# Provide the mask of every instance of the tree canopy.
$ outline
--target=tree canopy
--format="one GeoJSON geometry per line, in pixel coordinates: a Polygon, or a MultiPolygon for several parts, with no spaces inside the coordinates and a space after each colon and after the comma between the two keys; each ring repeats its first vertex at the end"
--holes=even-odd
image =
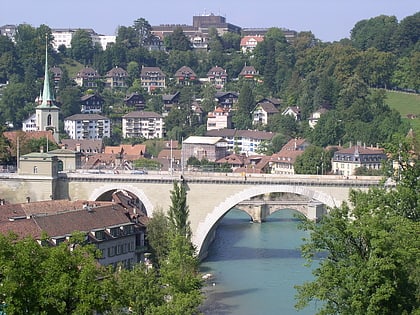
{"type": "Polygon", "coordinates": [[[420,306],[420,238],[420,209],[419,204],[420,188],[418,180],[420,173],[420,166],[417,160],[415,165],[405,164],[406,168],[398,179],[396,189],[389,189],[385,186],[371,189],[367,192],[351,191],[350,202],[332,210],[318,223],[306,221],[302,228],[311,232],[302,249],[303,253],[309,262],[317,261],[313,274],[316,279],[297,287],[297,308],[302,308],[312,301],[321,301],[318,314],[417,314],[420,306]]]}

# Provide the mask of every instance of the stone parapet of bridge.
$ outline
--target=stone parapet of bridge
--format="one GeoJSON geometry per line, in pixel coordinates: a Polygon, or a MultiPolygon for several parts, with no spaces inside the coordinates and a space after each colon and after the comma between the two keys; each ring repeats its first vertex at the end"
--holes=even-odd
{"type": "MultiPolygon", "coordinates": [[[[14,174],[0,174],[0,195],[8,202],[13,203],[26,202],[26,196],[35,201],[52,199],[87,200],[110,200],[112,193],[117,190],[125,190],[137,196],[144,206],[149,217],[158,209],[167,211],[171,203],[170,196],[174,181],[181,181],[187,186],[187,200],[190,211],[189,219],[193,233],[193,242],[199,251],[201,257],[205,256],[209,239],[213,236],[218,223],[229,210],[241,203],[261,195],[267,195],[271,193],[285,193],[301,196],[317,207],[306,207],[306,216],[312,219],[318,218],[325,209],[340,206],[343,202],[348,200],[349,190],[354,189],[366,190],[370,187],[379,185],[382,178],[374,177],[344,178],[340,176],[316,176],[300,175],[286,176],[266,174],[254,174],[245,178],[237,174],[215,173],[195,173],[173,174],[155,172],[147,174],[101,174],[79,173],[62,173],[56,178],[52,178],[32,176],[22,176],[14,174]]],[[[268,210],[257,220],[261,220],[272,210],[268,210]]]]}

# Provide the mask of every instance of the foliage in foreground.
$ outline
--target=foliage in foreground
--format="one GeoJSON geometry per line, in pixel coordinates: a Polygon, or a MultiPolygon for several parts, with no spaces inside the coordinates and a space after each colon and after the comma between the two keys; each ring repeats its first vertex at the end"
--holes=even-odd
{"type": "Polygon", "coordinates": [[[186,203],[186,192],[184,184],[175,183],[172,195],[171,217],[167,218],[162,213],[151,220],[153,226],[149,241],[154,247],[155,257],[158,259],[153,268],[141,263],[136,265],[130,270],[119,268],[103,267],[98,264],[99,253],[94,245],[85,245],[83,233],[75,233],[69,241],[53,247],[40,246],[35,239],[29,238],[18,240],[15,235],[0,235],[0,306],[4,306],[8,315],[32,314],[37,315],[67,315],[71,314],[90,315],[95,311],[102,314],[113,315],[131,313],[141,315],[179,315],[198,314],[198,308],[203,299],[201,291],[202,281],[198,273],[198,261],[190,239],[190,229],[188,219],[188,207],[186,203]],[[162,241],[155,241],[160,237],[162,241]]]}
{"type": "Polygon", "coordinates": [[[313,281],[297,287],[297,308],[301,309],[311,302],[322,301],[318,314],[364,314],[419,314],[420,300],[420,204],[420,185],[418,181],[420,174],[420,165],[406,166],[402,176],[395,189],[389,190],[384,187],[371,189],[367,192],[353,191],[350,196],[351,208],[348,204],[334,209],[318,224],[306,221],[302,227],[312,233],[302,248],[305,257],[311,262],[315,259],[320,263],[313,273],[315,277],[313,281]]]}

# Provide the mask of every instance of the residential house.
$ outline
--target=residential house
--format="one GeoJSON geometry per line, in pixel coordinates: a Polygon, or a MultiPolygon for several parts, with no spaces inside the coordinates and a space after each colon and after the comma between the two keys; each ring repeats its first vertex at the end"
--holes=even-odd
{"type": "Polygon", "coordinates": [[[151,94],[154,90],[159,89],[165,89],[166,87],[166,76],[161,70],[159,67],[147,67],[143,66],[140,75],[141,85],[147,92],[151,94]]]}
{"type": "Polygon", "coordinates": [[[249,66],[245,65],[239,74],[239,78],[242,78],[246,80],[253,80],[257,78],[259,74],[259,72],[253,66],[249,66]]]}
{"type": "Polygon", "coordinates": [[[243,53],[250,52],[251,52],[256,48],[257,44],[263,42],[264,40],[264,36],[258,35],[254,35],[256,36],[243,36],[241,39],[240,44],[240,48],[243,53]]]}
{"type": "Polygon", "coordinates": [[[271,157],[263,155],[253,155],[246,157],[245,162],[245,163],[242,167],[236,168],[232,171],[235,173],[239,173],[243,175],[245,179],[251,176],[251,174],[260,174],[269,173],[270,170],[269,165],[269,161],[271,157]]]}
{"type": "Polygon", "coordinates": [[[144,261],[145,243],[145,224],[147,220],[143,205],[127,192],[117,191],[112,196],[114,202],[77,200],[79,201],[57,200],[34,202],[30,202],[19,204],[6,204],[0,205],[0,233],[6,235],[12,230],[20,238],[32,237],[42,245],[46,241],[49,246],[56,246],[64,242],[71,243],[71,237],[76,230],[85,235],[88,243],[95,245],[102,254],[98,261],[102,265],[116,267],[120,265],[130,269],[134,264],[144,261]],[[43,239],[45,235],[49,235],[47,239],[43,239]]]}
{"type": "Polygon", "coordinates": [[[103,144],[102,139],[61,139],[61,145],[63,148],[78,152],[79,152],[84,156],[88,156],[93,155],[98,153],[102,153],[104,148],[103,144]]]}
{"type": "Polygon", "coordinates": [[[284,116],[289,115],[293,117],[297,121],[301,119],[301,110],[299,106],[290,106],[283,110],[282,115],[284,116]]]}
{"type": "Polygon", "coordinates": [[[164,138],[165,132],[164,123],[162,115],[154,112],[144,111],[134,111],[127,114],[122,117],[122,128],[123,138],[135,138],[142,137],[146,139],[160,138],[164,138]]]}
{"type": "Polygon", "coordinates": [[[382,148],[368,147],[362,146],[359,144],[348,148],[341,149],[335,152],[332,161],[332,171],[336,174],[347,176],[354,175],[356,169],[362,167],[369,169],[379,170],[382,166],[382,162],[386,160],[386,155],[382,148]]]}
{"type": "Polygon", "coordinates": [[[38,131],[38,129],[36,123],[36,116],[37,115],[33,114],[31,116],[26,119],[22,122],[22,131],[27,132],[31,132],[38,131]]]}
{"type": "Polygon", "coordinates": [[[101,78],[97,71],[92,68],[92,67],[87,66],[78,71],[74,80],[79,87],[92,88],[97,88],[98,86],[98,82],[101,78]]]}
{"type": "Polygon", "coordinates": [[[261,99],[256,102],[257,104],[262,103],[271,103],[274,107],[279,108],[280,108],[281,104],[282,101],[280,99],[274,98],[263,98],[261,99]]]}
{"type": "Polygon", "coordinates": [[[105,171],[109,171],[118,172],[118,170],[133,170],[133,161],[144,158],[146,153],[146,146],[142,144],[133,145],[129,144],[123,144],[118,146],[106,146],[103,153],[93,154],[95,155],[88,156],[86,161],[83,167],[85,169],[92,169],[97,170],[100,172],[105,171]]]}
{"type": "Polygon", "coordinates": [[[232,113],[228,108],[224,108],[220,106],[218,106],[213,111],[208,113],[207,120],[207,130],[223,129],[228,128],[226,129],[231,129],[232,127],[232,113]]]}
{"type": "Polygon", "coordinates": [[[259,146],[264,142],[270,142],[275,134],[271,132],[267,132],[254,130],[247,130],[225,129],[221,129],[219,130],[211,130],[207,131],[206,136],[221,137],[227,141],[228,145],[228,150],[232,152],[249,155],[254,155],[258,154],[259,146]]]}
{"type": "Polygon", "coordinates": [[[309,126],[313,129],[314,129],[320,118],[320,117],[328,111],[328,109],[322,107],[317,110],[313,112],[308,120],[309,126]]]}
{"type": "Polygon", "coordinates": [[[181,68],[177,70],[174,76],[178,84],[183,85],[190,85],[197,81],[197,76],[193,70],[189,67],[185,66],[182,66],[181,68]]]}
{"type": "Polygon", "coordinates": [[[247,157],[244,155],[233,153],[231,154],[226,156],[216,161],[217,164],[222,165],[226,164],[229,165],[232,170],[233,171],[238,168],[243,167],[246,163],[247,157]]]}
{"type": "Polygon", "coordinates": [[[102,139],[106,137],[111,137],[111,123],[110,119],[104,116],[97,114],[76,114],[65,118],[64,123],[64,129],[65,131],[71,139],[102,139]]]}
{"type": "Polygon", "coordinates": [[[238,101],[238,97],[239,97],[238,93],[232,92],[227,92],[217,91],[215,94],[215,98],[218,104],[219,105],[224,108],[228,108],[231,109],[235,107],[235,105],[238,101]]]}
{"type": "Polygon", "coordinates": [[[288,141],[282,148],[279,152],[272,155],[269,161],[270,168],[272,174],[282,174],[291,175],[295,174],[294,165],[297,157],[304,153],[305,149],[310,145],[305,139],[301,138],[295,138],[288,141]]]}
{"type": "Polygon", "coordinates": [[[104,104],[104,100],[99,94],[95,93],[96,94],[90,94],[82,96],[80,100],[81,108],[81,113],[84,114],[98,114],[102,113],[102,109],[104,104]]]}
{"type": "Polygon", "coordinates": [[[124,106],[136,108],[135,109],[140,111],[145,109],[145,100],[144,96],[136,92],[134,92],[129,95],[127,95],[124,99],[124,103],[126,105],[124,106]]]}
{"type": "Polygon", "coordinates": [[[162,95],[162,99],[164,104],[164,110],[166,113],[170,111],[171,110],[173,106],[177,106],[179,103],[180,96],[180,92],[179,91],[173,94],[166,94],[162,95]]]}
{"type": "Polygon", "coordinates": [[[221,90],[227,82],[228,76],[226,70],[218,66],[214,66],[208,71],[207,76],[208,81],[216,87],[216,89],[221,90]]]}
{"type": "Polygon", "coordinates": [[[161,170],[166,170],[171,171],[171,169],[177,171],[181,170],[182,156],[182,150],[180,149],[164,149],[159,152],[157,159],[158,161],[161,165],[161,170]]]}
{"type": "Polygon", "coordinates": [[[280,112],[279,111],[271,102],[263,102],[257,104],[252,113],[253,117],[253,125],[267,125],[270,118],[276,114],[280,112]]]}
{"type": "Polygon", "coordinates": [[[221,137],[194,136],[190,136],[182,142],[182,153],[185,165],[190,157],[194,157],[200,160],[205,159],[209,161],[214,162],[218,160],[227,155],[227,142],[221,137]]]}
{"type": "Polygon", "coordinates": [[[126,88],[128,85],[126,81],[127,81],[128,77],[128,72],[124,69],[117,66],[108,71],[105,77],[105,86],[112,89],[115,88],[126,88]]]}

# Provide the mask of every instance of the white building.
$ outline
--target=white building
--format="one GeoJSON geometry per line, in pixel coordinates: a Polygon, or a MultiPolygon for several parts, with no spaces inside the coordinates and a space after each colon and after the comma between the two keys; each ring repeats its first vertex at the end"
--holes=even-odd
{"type": "Polygon", "coordinates": [[[208,113],[207,122],[207,130],[215,130],[228,128],[228,129],[232,128],[232,112],[227,108],[218,107],[213,111],[208,113]]]}
{"type": "Polygon", "coordinates": [[[160,114],[154,112],[142,111],[134,111],[127,114],[122,117],[122,130],[124,138],[130,138],[143,137],[147,139],[159,138],[163,138],[165,133],[163,118],[160,114]]]}
{"type": "Polygon", "coordinates": [[[37,115],[33,114],[31,116],[22,122],[22,131],[27,132],[39,131],[38,130],[36,124],[36,116],[37,115]]]}
{"type": "MultiPolygon", "coordinates": [[[[78,29],[65,28],[63,29],[52,29],[52,36],[55,38],[52,44],[54,49],[58,50],[59,46],[63,45],[67,48],[71,48],[71,41],[74,34],[78,29]]],[[[93,45],[99,44],[104,51],[109,43],[115,43],[116,39],[116,36],[106,35],[100,35],[96,33],[93,29],[82,29],[91,35],[93,45]]]]}
{"type": "Polygon", "coordinates": [[[64,129],[71,139],[102,139],[105,137],[111,137],[111,121],[107,117],[96,114],[77,114],[66,118],[64,121],[64,129]]]}

